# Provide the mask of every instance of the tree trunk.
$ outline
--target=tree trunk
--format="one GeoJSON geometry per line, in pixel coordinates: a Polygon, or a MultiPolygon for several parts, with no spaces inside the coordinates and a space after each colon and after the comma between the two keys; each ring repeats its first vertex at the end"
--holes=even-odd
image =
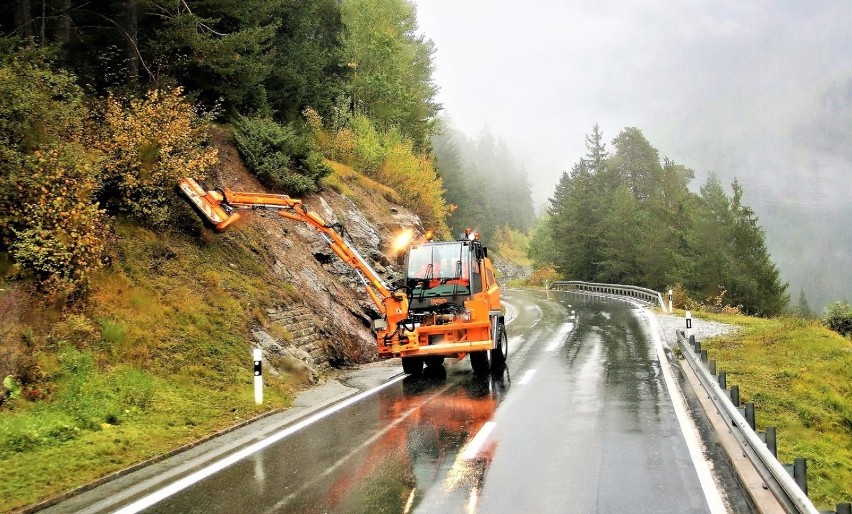
{"type": "Polygon", "coordinates": [[[71,17],[70,13],[71,9],[71,0],[62,0],[62,10],[61,12],[56,35],[57,42],[63,45],[67,43],[70,37],[71,17]]]}
{"type": "Polygon", "coordinates": [[[17,0],[17,7],[15,11],[15,25],[20,36],[23,39],[29,38],[33,36],[32,16],[30,0],[17,0]]]}
{"type": "Polygon", "coordinates": [[[128,64],[128,81],[132,84],[137,84],[139,80],[138,30],[137,9],[137,0],[124,0],[125,23],[126,37],[126,56],[128,64]]]}

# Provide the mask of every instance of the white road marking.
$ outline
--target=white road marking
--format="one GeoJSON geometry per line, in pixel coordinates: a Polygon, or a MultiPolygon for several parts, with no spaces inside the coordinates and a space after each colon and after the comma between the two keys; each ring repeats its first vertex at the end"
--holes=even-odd
{"type": "Polygon", "coordinates": [[[465,460],[470,460],[476,457],[480,449],[487,439],[490,433],[496,425],[496,422],[492,421],[487,421],[481,428],[477,434],[469,444],[460,457],[465,460]]]}
{"type": "Polygon", "coordinates": [[[678,422],[684,435],[688,450],[696,471],[710,511],[714,514],[723,514],[727,512],[719,490],[710,470],[710,467],[699,446],[700,436],[691,418],[687,415],[685,400],[673,377],[671,367],[665,355],[660,334],[661,328],[657,319],[651,312],[638,304],[634,304],[642,309],[649,323],[651,334],[662,370],[666,386],[669,391],[678,422]]]}
{"type": "Polygon", "coordinates": [[[415,487],[410,493],[403,511],[403,514],[408,514],[410,513],[414,503],[415,495],[415,494],[417,490],[415,487]]]}
{"type": "Polygon", "coordinates": [[[520,384],[518,385],[524,385],[528,383],[536,372],[536,369],[530,369],[524,374],[518,383],[520,384]]]}
{"type": "Polygon", "coordinates": [[[559,331],[555,337],[553,342],[546,349],[547,352],[551,352],[555,351],[563,346],[566,340],[567,336],[574,328],[574,323],[569,322],[562,325],[559,331]]]}
{"type": "Polygon", "coordinates": [[[401,375],[375,388],[358,394],[325,410],[321,411],[246,448],[214,463],[128,505],[117,511],[116,514],[135,514],[181,491],[263,449],[322,419],[342,410],[383,389],[404,379],[408,375],[401,375]]]}

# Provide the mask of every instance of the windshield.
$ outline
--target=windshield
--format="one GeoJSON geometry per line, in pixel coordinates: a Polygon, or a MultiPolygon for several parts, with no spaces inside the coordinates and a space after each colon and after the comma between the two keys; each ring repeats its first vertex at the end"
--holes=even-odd
{"type": "Polygon", "coordinates": [[[470,256],[469,247],[460,243],[432,244],[411,248],[409,252],[407,275],[407,284],[414,296],[445,296],[463,294],[468,296],[470,283],[470,256]]]}

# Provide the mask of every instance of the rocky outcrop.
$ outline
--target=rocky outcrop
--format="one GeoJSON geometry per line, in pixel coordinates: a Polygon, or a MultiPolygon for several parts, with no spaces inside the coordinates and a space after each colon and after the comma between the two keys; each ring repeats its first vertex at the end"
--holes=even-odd
{"type": "MultiPolygon", "coordinates": [[[[328,369],[377,359],[375,336],[369,328],[371,320],[378,315],[375,307],[365,292],[363,284],[352,268],[342,263],[316,231],[299,222],[283,219],[271,212],[255,211],[246,214],[244,223],[250,223],[262,234],[269,253],[257,257],[270,263],[270,268],[288,294],[288,302],[269,311],[267,323],[251,332],[253,342],[263,348],[271,366],[295,367],[310,380],[314,380],[328,369]]],[[[419,218],[403,207],[391,204],[383,197],[352,183],[350,188],[360,201],[357,205],[352,199],[330,190],[302,199],[308,208],[318,213],[328,224],[339,225],[350,243],[391,287],[402,277],[390,252],[390,243],[395,233],[403,227],[421,230],[419,218]]],[[[221,161],[211,180],[218,187],[228,187],[234,190],[264,192],[263,186],[245,168],[232,147],[219,140],[221,154],[231,157],[221,161]]]]}

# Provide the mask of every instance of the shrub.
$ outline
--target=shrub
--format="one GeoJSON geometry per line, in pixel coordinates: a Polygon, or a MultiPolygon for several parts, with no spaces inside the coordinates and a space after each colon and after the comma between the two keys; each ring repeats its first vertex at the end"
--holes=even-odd
{"type": "Polygon", "coordinates": [[[528,285],[533,286],[544,286],[546,283],[551,285],[556,281],[560,280],[561,278],[559,274],[551,264],[546,266],[534,269],[527,281],[528,285]]]}
{"type": "Polygon", "coordinates": [[[106,100],[103,127],[94,145],[104,154],[103,197],[111,211],[128,213],[138,221],[152,227],[164,226],[175,217],[170,206],[174,203],[173,191],[180,178],[187,176],[202,178],[208,168],[217,162],[217,150],[206,145],[212,113],[201,114],[184,97],[180,87],[168,90],[150,90],[144,98],[124,102],[112,96],[106,100]]]}
{"type": "Polygon", "coordinates": [[[394,131],[386,135],[387,157],[380,170],[379,179],[399,193],[405,205],[422,219],[425,225],[432,228],[439,237],[445,237],[450,233],[446,223],[446,219],[449,209],[444,198],[443,180],[436,173],[432,159],[424,153],[415,152],[412,143],[394,131]]]}
{"type": "MultiPolygon", "coordinates": [[[[362,115],[357,115],[352,120],[351,126],[352,142],[352,159],[351,166],[371,176],[376,177],[383,165],[390,156],[391,150],[368,118],[362,115]]],[[[345,129],[340,132],[345,134],[345,129]]]]}
{"type": "Polygon", "coordinates": [[[384,133],[379,132],[367,116],[357,115],[345,118],[346,126],[332,127],[333,136],[329,136],[320,117],[313,111],[307,110],[305,114],[308,127],[316,144],[320,146],[328,157],[339,161],[390,187],[392,191],[393,201],[400,201],[415,213],[441,238],[449,235],[446,219],[451,210],[444,198],[443,181],[435,170],[433,161],[426,153],[415,150],[411,141],[393,129],[384,133]]]}
{"type": "Polygon", "coordinates": [[[696,311],[700,310],[701,304],[690,297],[688,292],[682,283],[676,283],[674,286],[667,288],[673,290],[673,307],[677,309],[696,311]]]}
{"type": "Polygon", "coordinates": [[[82,141],[83,123],[87,116],[81,91],[70,74],[52,71],[46,63],[22,63],[12,59],[9,63],[0,67],[0,228],[1,245],[6,248],[19,266],[31,272],[45,290],[74,292],[86,289],[91,272],[100,266],[106,247],[104,214],[93,199],[99,186],[97,155],[87,149],[82,141]]]}
{"type": "Polygon", "coordinates": [[[824,315],[822,320],[825,326],[838,333],[845,336],[852,334],[852,305],[845,302],[838,301],[828,307],[824,315]]]}
{"type": "Polygon", "coordinates": [[[329,174],[331,170],[322,162],[322,156],[316,149],[311,135],[305,131],[299,132],[291,127],[283,126],[268,118],[256,117],[242,117],[235,125],[235,139],[239,150],[249,167],[263,183],[275,189],[299,196],[316,192],[321,178],[329,174]]]}

